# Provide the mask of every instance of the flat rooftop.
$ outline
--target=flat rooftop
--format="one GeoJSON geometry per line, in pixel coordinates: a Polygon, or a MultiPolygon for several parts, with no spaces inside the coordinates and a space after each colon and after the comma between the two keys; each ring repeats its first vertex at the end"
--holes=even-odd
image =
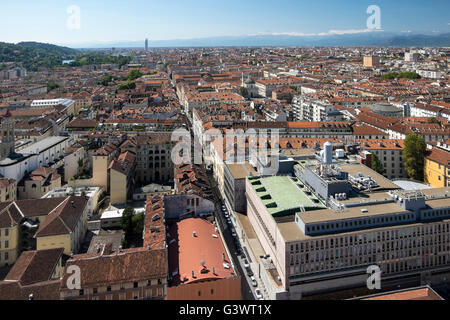
{"type": "Polygon", "coordinates": [[[350,176],[355,176],[361,173],[365,176],[371,178],[379,185],[379,189],[391,190],[400,189],[400,187],[388,179],[374,171],[368,167],[362,164],[343,164],[339,163],[338,165],[343,172],[348,172],[350,176]]]}
{"type": "Polygon", "coordinates": [[[331,221],[335,221],[348,219],[361,218],[372,216],[391,214],[398,213],[402,213],[407,211],[395,203],[384,203],[382,204],[376,204],[372,205],[362,206],[347,208],[346,211],[337,213],[329,209],[320,210],[312,212],[301,212],[297,215],[306,223],[310,223],[331,221]],[[367,210],[367,212],[362,212],[363,209],[367,210]]]}
{"type": "Polygon", "coordinates": [[[300,211],[302,207],[307,211],[325,208],[325,206],[315,195],[308,191],[306,187],[296,178],[292,178],[285,176],[276,176],[272,177],[249,179],[250,184],[253,188],[270,214],[275,217],[290,215],[300,211]]]}
{"type": "Polygon", "coordinates": [[[243,163],[229,164],[226,164],[232,176],[235,180],[238,179],[244,179],[249,176],[254,176],[258,175],[257,171],[247,162],[243,163]]]}
{"type": "Polygon", "coordinates": [[[70,138],[67,137],[53,136],[44,139],[21,150],[20,151],[21,154],[26,154],[24,155],[31,154],[35,154],[39,149],[39,152],[41,152],[48,149],[57,144],[70,138]]]}
{"type": "Polygon", "coordinates": [[[359,298],[361,300],[378,300],[383,301],[396,300],[400,300],[404,301],[409,300],[422,300],[424,301],[429,300],[440,301],[445,300],[435,292],[432,288],[427,286],[427,287],[418,288],[414,289],[408,289],[391,292],[378,294],[366,297],[359,298]]]}

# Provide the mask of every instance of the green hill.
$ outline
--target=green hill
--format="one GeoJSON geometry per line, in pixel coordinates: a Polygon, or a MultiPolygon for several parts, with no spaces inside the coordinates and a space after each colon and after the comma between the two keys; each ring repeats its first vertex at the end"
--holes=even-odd
{"type": "Polygon", "coordinates": [[[12,62],[17,66],[22,66],[31,71],[36,71],[40,68],[53,68],[62,64],[62,60],[67,59],[71,59],[80,53],[79,51],[74,49],[48,44],[33,42],[22,42],[17,44],[5,43],[0,43],[0,65],[8,62],[12,62]]]}

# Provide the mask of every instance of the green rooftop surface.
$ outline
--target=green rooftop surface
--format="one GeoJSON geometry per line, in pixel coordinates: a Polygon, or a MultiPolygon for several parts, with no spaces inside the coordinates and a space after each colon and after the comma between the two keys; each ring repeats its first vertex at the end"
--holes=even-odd
{"type": "Polygon", "coordinates": [[[324,204],[312,194],[307,196],[308,191],[303,184],[298,179],[285,176],[275,176],[271,177],[254,179],[249,179],[250,183],[269,213],[275,217],[280,217],[294,214],[297,212],[301,211],[300,207],[304,207],[305,211],[309,211],[326,208],[324,204]]]}

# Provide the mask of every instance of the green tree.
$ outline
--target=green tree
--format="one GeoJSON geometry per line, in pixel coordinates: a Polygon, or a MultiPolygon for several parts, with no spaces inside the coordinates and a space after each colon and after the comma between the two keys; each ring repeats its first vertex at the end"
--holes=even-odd
{"type": "Polygon", "coordinates": [[[429,124],[441,124],[441,123],[437,118],[433,117],[429,118],[427,120],[428,125],[429,124]]]}
{"type": "Polygon", "coordinates": [[[47,88],[47,92],[49,92],[55,89],[60,87],[57,83],[53,82],[47,82],[46,84],[47,88]]]}
{"type": "Polygon", "coordinates": [[[101,81],[100,83],[104,86],[108,86],[108,85],[112,80],[112,76],[104,76],[101,81]]]}
{"type": "Polygon", "coordinates": [[[426,151],[426,144],[422,137],[415,133],[407,136],[405,140],[405,147],[403,151],[404,166],[410,178],[415,180],[422,181],[424,180],[424,159],[426,151]]]}
{"type": "Polygon", "coordinates": [[[145,217],[144,213],[141,213],[137,214],[132,217],[133,233],[136,235],[142,234],[144,227],[144,221],[145,217]]]}
{"type": "Polygon", "coordinates": [[[127,207],[123,212],[120,224],[126,235],[131,235],[133,232],[133,223],[134,209],[131,207],[127,207]]]}
{"type": "Polygon", "coordinates": [[[382,175],[385,175],[386,171],[377,155],[376,154],[372,152],[371,155],[371,168],[378,173],[382,175]]]}
{"type": "Polygon", "coordinates": [[[132,90],[136,88],[136,86],[135,82],[129,81],[125,84],[123,84],[118,87],[118,90],[132,90]]]}
{"type": "Polygon", "coordinates": [[[137,69],[132,69],[134,70],[130,70],[128,74],[127,80],[130,82],[139,78],[144,75],[137,69]]]}

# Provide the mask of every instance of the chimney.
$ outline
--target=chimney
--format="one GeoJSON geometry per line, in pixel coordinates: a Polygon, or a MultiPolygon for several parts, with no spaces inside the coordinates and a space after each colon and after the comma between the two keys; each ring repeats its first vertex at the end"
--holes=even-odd
{"type": "Polygon", "coordinates": [[[111,254],[112,250],[112,243],[108,243],[104,245],[104,247],[102,255],[107,255],[111,254]]]}
{"type": "Polygon", "coordinates": [[[225,262],[225,253],[224,254],[223,252],[222,257],[225,262]]]}
{"type": "Polygon", "coordinates": [[[192,273],[192,278],[195,278],[195,275],[193,270],[192,273]]]}

